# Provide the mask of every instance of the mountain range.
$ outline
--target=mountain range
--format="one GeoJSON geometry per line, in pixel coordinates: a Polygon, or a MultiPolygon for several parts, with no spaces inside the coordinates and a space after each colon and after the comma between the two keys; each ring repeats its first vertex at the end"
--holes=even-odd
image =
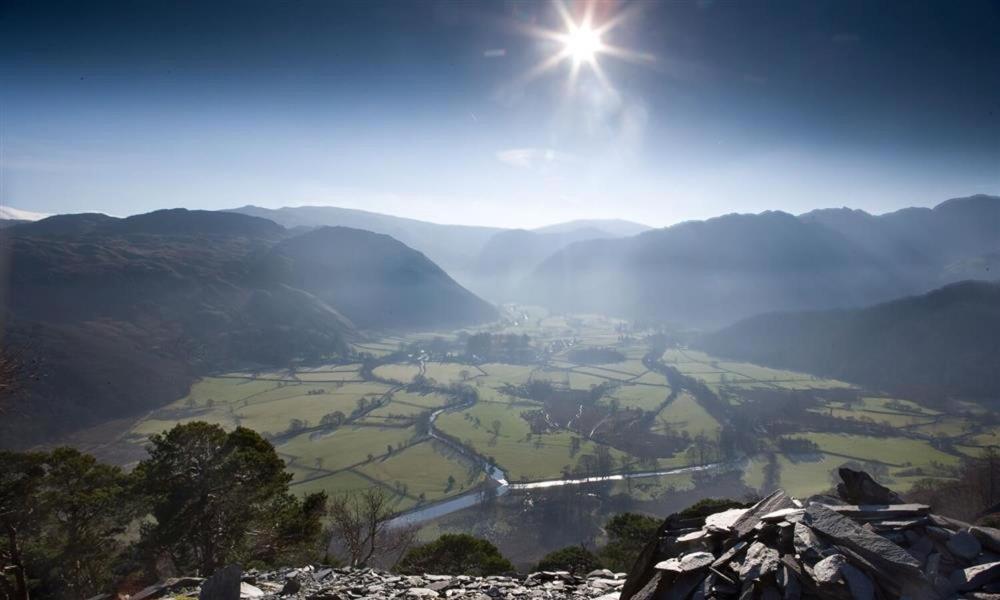
{"type": "Polygon", "coordinates": [[[687,222],[625,238],[588,240],[570,244],[547,259],[522,282],[517,298],[566,311],[593,311],[715,328],[763,312],[862,306],[928,290],[961,279],[990,279],[1000,251],[1000,197],[981,195],[947,201],[933,208],[910,208],[879,216],[846,209],[822,210],[796,216],[780,212],[728,215],[708,220],[687,222]]]}
{"type": "Polygon", "coordinates": [[[948,285],[925,294],[900,299],[866,308],[769,314],[752,317],[708,335],[698,341],[697,345],[713,354],[780,368],[792,369],[854,382],[890,392],[904,392],[910,397],[942,397],[953,394],[971,397],[995,399],[1000,395],[1000,369],[996,360],[1000,353],[1000,282],[967,281],[948,285]]]}
{"type": "MultiPolygon", "coordinates": [[[[199,374],[240,367],[283,365],[294,359],[326,357],[345,352],[350,341],[362,331],[455,328],[496,319],[496,309],[472,291],[486,290],[490,299],[536,303],[564,312],[594,312],[721,331],[703,341],[715,353],[878,385],[906,380],[982,394],[984,390],[960,384],[979,371],[945,370],[959,374],[933,381],[916,376],[927,363],[900,361],[898,379],[878,379],[888,371],[853,363],[856,357],[879,358],[857,348],[881,348],[888,356],[918,342],[896,332],[930,323],[948,336],[948,323],[958,323],[952,345],[942,346],[972,369],[983,369],[982,358],[994,356],[969,323],[992,323],[993,314],[985,302],[959,302],[936,315],[910,310],[908,302],[880,304],[964,279],[993,280],[1000,261],[1000,197],[976,196],[946,201],[933,208],[910,208],[878,216],[850,209],[822,209],[797,216],[781,212],[729,215],[657,229],[622,221],[579,221],[530,231],[442,225],[353,210],[325,207],[220,211],[163,210],[122,219],[96,213],[55,216],[2,228],[6,295],[1,320],[4,348],[34,366],[25,418],[6,419],[0,431],[11,444],[146,410],[181,397],[199,374]],[[885,333],[883,342],[862,337],[867,326],[885,333]],[[855,337],[837,338],[836,331],[856,331],[855,337]],[[891,329],[875,329],[869,314],[891,329]],[[914,326],[891,315],[921,320],[914,326]],[[473,283],[471,292],[452,277],[473,283]]],[[[990,299],[989,288],[959,288],[971,297],[990,299]]]]}
{"type": "Polygon", "coordinates": [[[21,418],[5,419],[0,436],[14,443],[148,410],[183,396],[196,376],[221,369],[258,365],[281,366],[296,358],[342,355],[359,329],[412,329],[451,328],[496,319],[496,309],[460,286],[424,255],[387,236],[355,229],[320,227],[304,233],[287,230],[271,221],[241,214],[173,209],[120,219],[96,214],[62,215],[4,229],[8,284],[2,320],[5,349],[33,367],[28,383],[31,402],[23,404],[21,418]]]}
{"type": "Polygon", "coordinates": [[[286,207],[278,209],[244,206],[230,211],[268,219],[289,228],[310,228],[320,226],[342,226],[366,230],[391,236],[409,246],[422,252],[468,288],[496,303],[513,299],[511,292],[521,280],[551,254],[574,242],[592,239],[624,237],[650,230],[648,226],[624,220],[579,220],[556,224],[532,230],[440,224],[354,209],[323,206],[286,207]]]}

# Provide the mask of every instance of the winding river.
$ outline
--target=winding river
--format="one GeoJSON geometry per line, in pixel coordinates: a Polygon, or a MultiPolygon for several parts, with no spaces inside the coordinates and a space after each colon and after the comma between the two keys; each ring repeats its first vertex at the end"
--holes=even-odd
{"type": "MultiPolygon", "coordinates": [[[[735,462],[726,463],[719,462],[703,465],[682,467],[663,470],[642,471],[581,478],[559,479],[513,483],[509,482],[507,473],[496,465],[484,465],[484,470],[487,475],[496,485],[496,496],[502,496],[511,491],[537,490],[564,486],[631,479],[635,479],[722,469],[734,466],[735,462]]],[[[474,490],[449,499],[426,505],[401,514],[390,522],[390,526],[408,526],[417,525],[478,504],[484,500],[484,494],[479,490],[474,490]]],[[[471,460],[482,463],[481,457],[474,455],[463,446],[440,434],[435,425],[436,418],[444,412],[451,410],[461,410],[471,405],[467,403],[435,410],[431,415],[429,432],[430,436],[471,460]]]]}

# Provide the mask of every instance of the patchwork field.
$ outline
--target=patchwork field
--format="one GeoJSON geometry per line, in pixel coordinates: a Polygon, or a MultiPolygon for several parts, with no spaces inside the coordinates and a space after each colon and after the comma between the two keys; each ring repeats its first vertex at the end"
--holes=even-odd
{"type": "MultiPolygon", "coordinates": [[[[357,355],[350,362],[258,371],[245,370],[201,379],[186,396],[134,423],[122,441],[140,447],[148,437],[179,423],[202,419],[228,428],[247,426],[269,437],[294,474],[293,490],[303,493],[321,489],[334,494],[380,485],[391,492],[400,511],[475,490],[485,481],[483,457],[502,468],[511,482],[555,479],[565,474],[651,471],[719,460],[739,465],[745,485],[758,490],[775,483],[800,496],[827,490],[831,472],[844,463],[864,464],[903,490],[921,477],[947,477],[964,456],[975,456],[984,446],[1000,444],[1000,428],[978,422],[985,409],[971,403],[947,414],[904,398],[880,397],[835,380],[725,360],[683,346],[653,353],[646,332],[631,331],[627,323],[598,316],[550,315],[538,308],[514,307],[505,320],[479,330],[494,336],[527,335],[535,360],[489,357],[477,363],[464,360],[464,340],[476,331],[431,333],[389,337],[353,344],[357,355]],[[810,400],[796,432],[782,435],[815,443],[816,452],[782,452],[774,436],[750,441],[763,447],[760,453],[721,449],[721,432],[740,411],[758,411],[769,402],[785,402],[792,392],[810,400]],[[671,367],[705,384],[702,390],[670,387],[664,368],[671,367]],[[551,397],[535,398],[527,395],[538,382],[551,382],[551,397]],[[368,381],[361,361],[376,361],[368,381]],[[434,430],[452,441],[447,443],[431,438],[434,430]],[[456,389],[472,389],[472,394],[457,395],[456,389]]],[[[611,494],[626,494],[639,501],[654,501],[697,485],[690,473],[615,482],[611,494]]]]}

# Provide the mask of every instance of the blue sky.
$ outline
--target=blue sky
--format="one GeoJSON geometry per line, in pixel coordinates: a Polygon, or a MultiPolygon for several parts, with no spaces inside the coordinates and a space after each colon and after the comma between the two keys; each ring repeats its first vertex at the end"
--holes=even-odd
{"type": "MultiPolygon", "coordinates": [[[[923,3],[839,2],[603,2],[595,5],[595,23],[623,17],[602,39],[643,56],[633,62],[598,54],[605,85],[585,66],[569,91],[569,60],[530,80],[531,67],[562,49],[559,43],[529,34],[528,29],[564,29],[554,4],[538,2],[342,2],[307,0],[68,2],[0,0],[0,203],[45,213],[95,211],[124,215],[166,207],[211,208],[332,204],[443,222],[531,227],[574,218],[627,218],[656,226],[726,213],[777,209],[797,213],[819,207],[844,205],[879,212],[976,193],[1000,193],[1000,2],[923,3]]],[[[579,21],[587,5],[568,2],[568,10],[579,21]]]]}

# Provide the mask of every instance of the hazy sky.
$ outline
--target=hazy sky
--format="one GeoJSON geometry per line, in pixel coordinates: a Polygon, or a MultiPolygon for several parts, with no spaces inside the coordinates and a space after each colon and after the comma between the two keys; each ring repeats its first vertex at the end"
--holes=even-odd
{"type": "MultiPolygon", "coordinates": [[[[594,22],[622,17],[602,40],[642,56],[626,62],[608,54],[597,56],[606,84],[586,65],[570,89],[568,60],[531,79],[532,67],[562,49],[560,44],[529,33],[533,29],[564,29],[554,4],[540,2],[257,0],[0,1],[0,203],[40,212],[100,211],[121,216],[166,207],[209,208],[333,204],[444,222],[530,227],[573,218],[620,217],[656,226],[726,213],[779,209],[796,213],[823,206],[850,206],[880,212],[976,193],[1000,193],[1000,2],[751,1],[598,3],[594,22]]],[[[569,11],[580,19],[584,5],[568,3],[569,11]]]]}

